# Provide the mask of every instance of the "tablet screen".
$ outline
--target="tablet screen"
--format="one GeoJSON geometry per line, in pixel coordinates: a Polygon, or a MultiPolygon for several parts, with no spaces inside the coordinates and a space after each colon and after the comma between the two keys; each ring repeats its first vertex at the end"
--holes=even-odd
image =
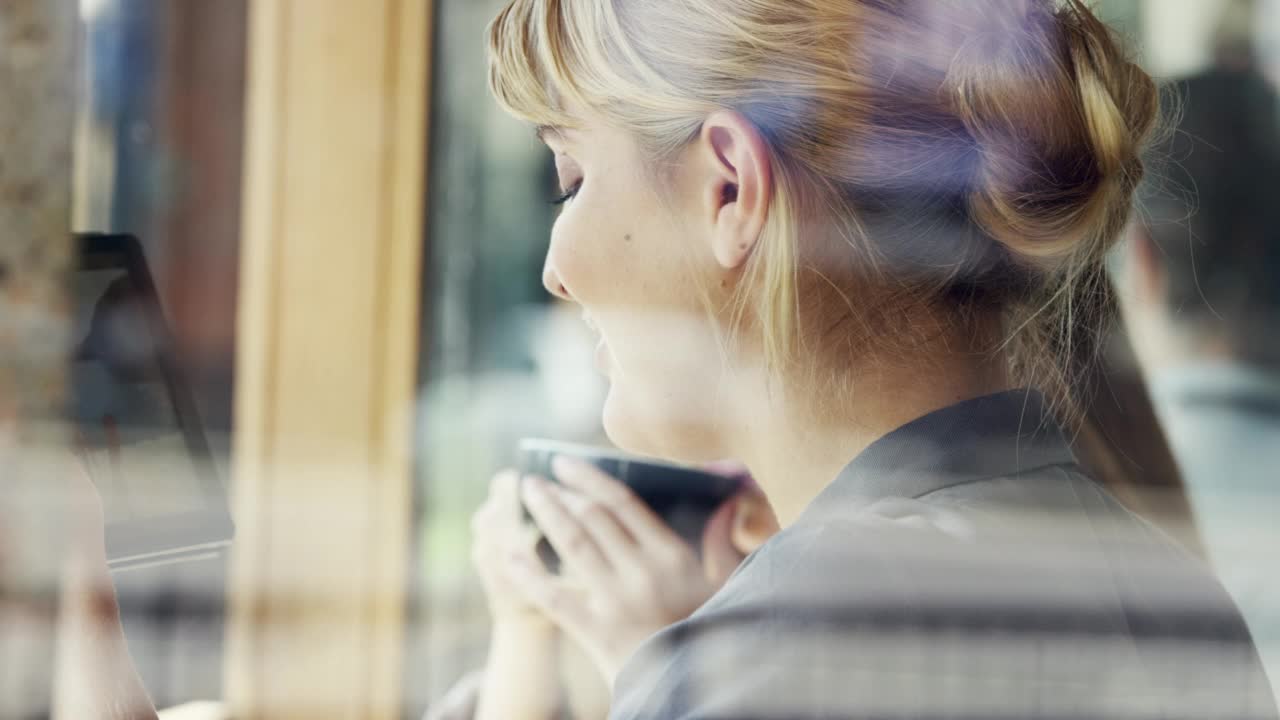
{"type": "Polygon", "coordinates": [[[108,525],[200,511],[207,501],[200,469],[188,446],[187,436],[161,356],[162,348],[155,324],[160,321],[158,302],[148,286],[129,274],[124,256],[98,255],[84,263],[73,279],[74,319],[72,378],[72,409],[81,456],[102,497],[108,525]]]}

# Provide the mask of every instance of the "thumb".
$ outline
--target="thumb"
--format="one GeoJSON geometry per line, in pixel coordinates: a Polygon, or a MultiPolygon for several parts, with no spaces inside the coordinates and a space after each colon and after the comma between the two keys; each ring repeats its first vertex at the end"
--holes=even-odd
{"type": "Polygon", "coordinates": [[[741,496],[735,496],[720,505],[709,518],[704,529],[702,539],[702,557],[704,570],[707,578],[717,589],[723,585],[741,562],[744,556],[733,543],[733,529],[736,516],[743,501],[741,496]]]}

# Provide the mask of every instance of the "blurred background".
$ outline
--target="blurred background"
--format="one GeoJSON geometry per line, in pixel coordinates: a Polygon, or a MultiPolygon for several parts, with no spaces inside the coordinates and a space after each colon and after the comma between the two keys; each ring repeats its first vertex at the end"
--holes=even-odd
{"type": "MultiPolygon", "coordinates": [[[[214,473],[225,479],[229,472],[240,245],[242,159],[244,151],[247,7],[245,1],[175,2],[168,0],[83,0],[78,7],[83,42],[74,141],[72,231],[129,233],[140,241],[172,339],[173,354],[194,399],[210,447],[214,473]]],[[[146,684],[162,707],[184,699],[221,697],[227,555],[220,555],[115,575],[132,648],[146,684]]]]}
{"type": "MultiPolygon", "coordinates": [[[[486,88],[483,31],[504,0],[414,0],[356,3],[267,0],[80,0],[70,216],[74,232],[127,233],[139,239],[171,341],[172,357],[205,435],[211,468],[227,491],[237,529],[236,549],[115,572],[128,639],[146,686],[160,707],[223,697],[270,697],[254,674],[285,650],[323,646],[324,614],[379,618],[370,636],[338,636],[374,658],[399,658],[377,669],[394,676],[377,698],[395,697],[387,716],[416,718],[459,677],[482,664],[487,637],[485,605],[469,566],[468,522],[495,471],[512,463],[515,441],[525,435],[603,443],[598,413],[605,386],[590,366],[592,345],[577,311],[552,300],[541,287],[540,270],[553,216],[554,176],[550,156],[527,129],[498,111],[486,88]],[[363,544],[335,550],[306,545],[309,517],[354,503],[367,511],[353,526],[363,544]],[[288,560],[331,564],[332,574],[300,572],[286,604],[261,599],[253,578],[288,560]],[[367,439],[334,441],[346,426],[316,419],[351,407],[346,400],[377,396],[358,410],[367,439]],[[288,637],[264,634],[259,625],[294,610],[318,618],[288,637]],[[380,596],[365,598],[358,578],[341,574],[376,556],[380,596]],[[391,178],[370,200],[344,200],[344,183],[391,178]],[[378,114],[367,126],[391,130],[356,147],[361,109],[378,114]],[[310,469],[284,478],[274,468],[288,461],[310,469]],[[404,358],[389,385],[378,374],[402,354],[404,358]],[[369,222],[326,227],[345,212],[369,222]],[[350,285],[340,279],[354,267],[370,272],[350,285]],[[352,176],[342,175],[347,158],[358,165],[352,176]],[[313,396],[295,389],[314,379],[313,396]]],[[[1212,146],[1243,192],[1269,193],[1269,200],[1204,215],[1194,226],[1194,241],[1208,247],[1198,289],[1280,287],[1280,224],[1243,231],[1233,222],[1280,197],[1274,171],[1253,169],[1280,144],[1280,0],[1100,0],[1100,13],[1129,40],[1148,71],[1167,82],[1195,79],[1183,98],[1186,118],[1243,118],[1231,146],[1212,146]],[[1214,261],[1215,235],[1257,232],[1249,262],[1214,261]]],[[[1155,487],[1165,482],[1166,460],[1143,460],[1155,439],[1125,436],[1134,413],[1153,411],[1149,404],[1120,397],[1104,434],[1155,487]]],[[[1119,336],[1108,359],[1115,387],[1143,387],[1133,363],[1145,339],[1119,336]]],[[[1175,167],[1163,175],[1178,191],[1192,184],[1175,167]]],[[[1280,546],[1272,533],[1253,539],[1263,548],[1280,546]]],[[[1179,214],[1155,203],[1151,213],[1167,218],[1179,214]]],[[[1278,325],[1264,323],[1252,332],[1272,336],[1278,325]]],[[[1129,277],[1117,259],[1117,284],[1129,277]]]]}

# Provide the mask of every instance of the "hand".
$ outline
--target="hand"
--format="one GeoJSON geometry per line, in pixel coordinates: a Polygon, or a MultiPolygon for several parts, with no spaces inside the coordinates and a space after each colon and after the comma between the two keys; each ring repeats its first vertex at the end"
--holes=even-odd
{"type": "Polygon", "coordinates": [[[653,633],[688,616],[717,590],[691,548],[623,484],[585,463],[557,456],[552,469],[565,488],[539,478],[527,478],[522,492],[528,509],[562,560],[562,576],[550,575],[529,547],[513,551],[507,559],[508,575],[527,602],[544,613],[585,649],[611,686],[623,662],[653,633]]]}
{"type": "Polygon", "coordinates": [[[136,671],[128,650],[116,595],[107,564],[102,500],[84,467],[77,462],[70,468],[67,501],[69,543],[62,577],[55,717],[128,718],[132,720],[155,719],[157,715],[136,671]]]}
{"type": "MultiPolygon", "coordinates": [[[[38,560],[39,583],[58,582],[58,610],[46,636],[44,628],[31,625],[45,619],[28,613],[16,619],[26,625],[23,634],[40,644],[28,656],[37,663],[37,653],[48,651],[54,657],[53,716],[59,718],[155,718],[154,709],[137,675],[129,654],[107,565],[102,500],[80,462],[68,455],[42,456],[33,453],[24,470],[46,491],[43,496],[24,495],[14,499],[28,504],[6,508],[23,509],[29,517],[0,517],[0,544],[16,543],[18,552],[38,560]]],[[[8,566],[0,557],[0,575],[19,574],[30,568],[8,566]]]]}
{"type": "Polygon", "coordinates": [[[465,717],[459,710],[466,709],[475,720],[553,717],[559,700],[557,653],[557,629],[550,619],[517,589],[518,578],[512,575],[506,559],[513,552],[531,552],[539,536],[537,529],[523,520],[519,494],[519,476],[513,471],[504,471],[492,478],[489,497],[472,518],[473,562],[481,578],[493,622],[485,674],[496,681],[487,685],[477,682],[472,690],[460,683],[443,702],[439,718],[465,717]]]}
{"type": "Polygon", "coordinates": [[[68,464],[68,525],[71,531],[67,572],[70,576],[63,581],[78,589],[115,595],[107,568],[104,509],[101,497],[83,465],[78,460],[68,464]]]}
{"type": "Polygon", "coordinates": [[[537,529],[523,521],[519,496],[519,475],[511,469],[499,473],[491,480],[489,496],[472,517],[472,560],[481,580],[494,624],[523,623],[549,624],[550,620],[532,603],[527,600],[515,587],[507,559],[512,552],[534,547],[538,537],[537,529]]]}

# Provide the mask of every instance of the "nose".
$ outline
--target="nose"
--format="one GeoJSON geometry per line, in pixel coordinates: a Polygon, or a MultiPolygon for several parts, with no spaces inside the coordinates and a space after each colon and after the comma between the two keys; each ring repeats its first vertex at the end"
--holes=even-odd
{"type": "Polygon", "coordinates": [[[558,272],[555,268],[549,253],[544,264],[542,276],[543,284],[548,292],[563,300],[574,301],[573,297],[563,283],[558,272]]]}

